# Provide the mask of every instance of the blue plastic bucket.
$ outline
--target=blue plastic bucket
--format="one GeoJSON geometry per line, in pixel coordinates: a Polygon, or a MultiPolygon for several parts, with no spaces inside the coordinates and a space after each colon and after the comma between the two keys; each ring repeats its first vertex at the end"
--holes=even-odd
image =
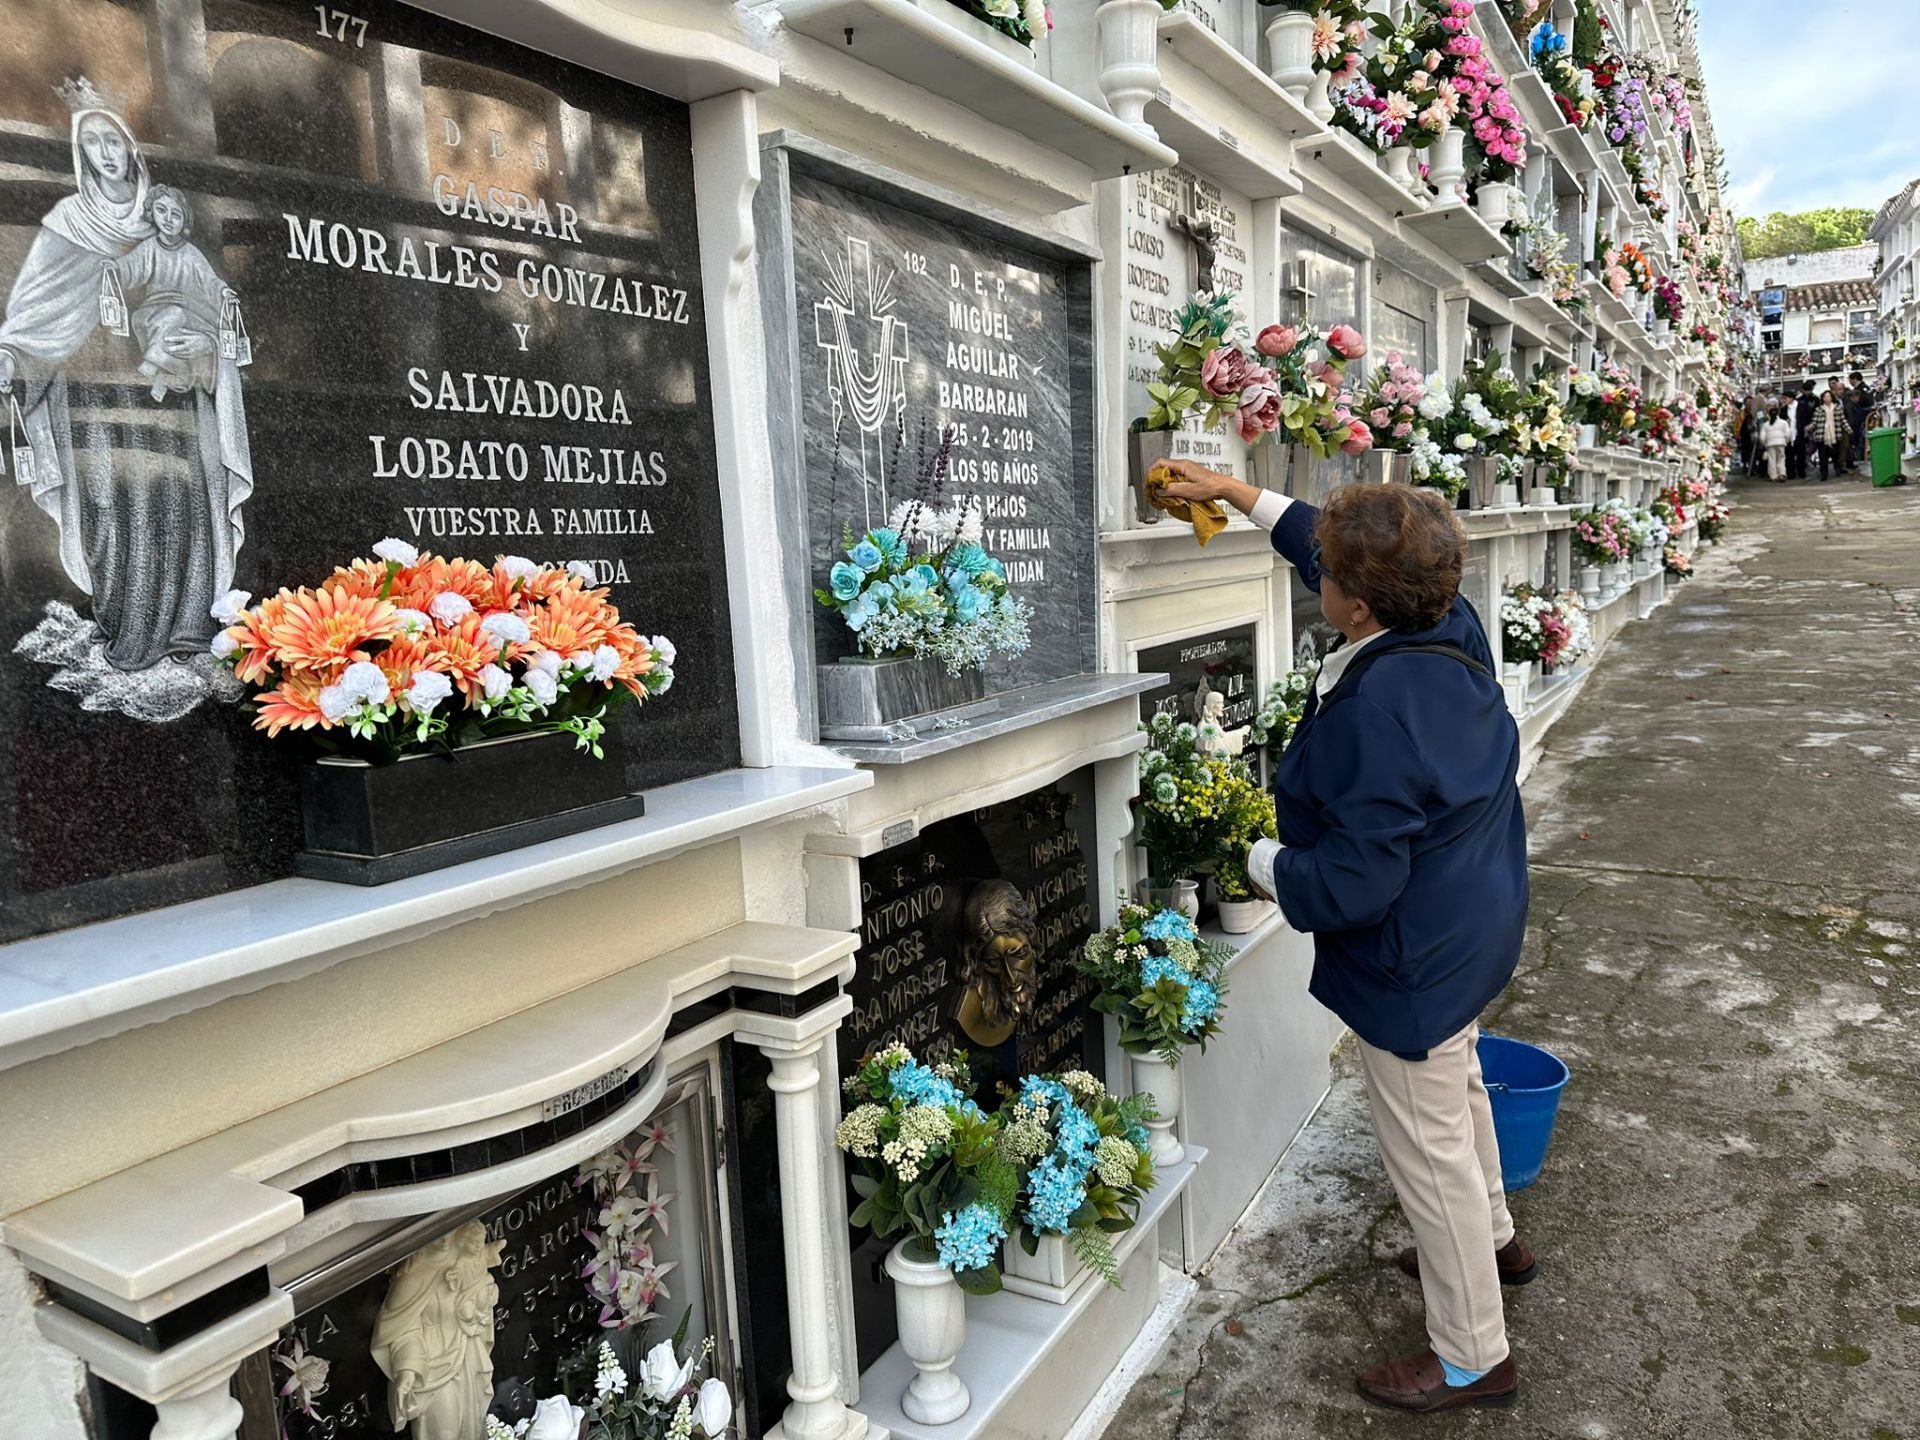
{"type": "Polygon", "coordinates": [[[1547,1050],[1505,1037],[1483,1034],[1478,1040],[1478,1055],[1489,1096],[1501,1161],[1504,1187],[1510,1192],[1525,1189],[1536,1182],[1543,1167],[1563,1090],[1571,1076],[1566,1064],[1547,1050]]]}

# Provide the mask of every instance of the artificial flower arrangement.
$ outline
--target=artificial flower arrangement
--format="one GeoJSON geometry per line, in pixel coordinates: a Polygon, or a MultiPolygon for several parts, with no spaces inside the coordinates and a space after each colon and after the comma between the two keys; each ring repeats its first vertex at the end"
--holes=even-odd
{"type": "Polygon", "coordinates": [[[1627,511],[1629,544],[1635,553],[1643,553],[1653,550],[1664,549],[1671,537],[1671,532],[1663,517],[1650,509],[1636,508],[1627,511]]]}
{"type": "Polygon", "coordinates": [[[1248,783],[1231,787],[1224,809],[1222,833],[1214,856],[1213,878],[1216,891],[1221,901],[1243,903],[1256,898],[1244,868],[1247,857],[1257,840],[1277,838],[1277,823],[1274,797],[1259,785],[1248,783]]]}
{"type": "Polygon", "coordinates": [[[1502,599],[1500,615],[1503,658],[1506,664],[1522,665],[1537,662],[1549,666],[1559,662],[1571,637],[1571,631],[1556,600],[1535,590],[1531,585],[1521,584],[1510,589],[1502,599]]]}
{"type": "Polygon", "coordinates": [[[1579,264],[1567,257],[1572,241],[1563,231],[1523,210],[1517,209],[1508,229],[1520,244],[1528,272],[1545,283],[1549,298],[1564,311],[1574,315],[1589,308],[1591,303],[1582,284],[1579,264]]]}
{"type": "Polygon", "coordinates": [[[1165,889],[1204,871],[1220,854],[1230,819],[1248,792],[1259,793],[1245,761],[1223,753],[1200,749],[1198,727],[1159,713],[1145,727],[1149,743],[1138,759],[1140,795],[1134,800],[1137,843],[1147,851],[1153,888],[1165,889]]]}
{"type": "Polygon", "coordinates": [[[581,1237],[594,1251],[582,1273],[592,1295],[600,1304],[599,1325],[621,1331],[633,1330],[657,1318],[653,1303],[672,1294],[664,1280],[678,1262],[658,1263],[652,1249],[655,1228],[666,1233],[669,1206],[677,1195],[660,1193],[657,1153],[673,1153],[674,1141],[670,1126],[653,1122],[630,1143],[621,1143],[600,1152],[581,1165],[573,1182],[576,1189],[589,1189],[600,1206],[594,1229],[582,1230],[581,1237]]]}
{"type": "Polygon", "coordinates": [[[1429,6],[1428,59],[1438,50],[1451,60],[1451,75],[1442,83],[1450,83],[1458,98],[1457,118],[1465,123],[1469,174],[1478,182],[1510,183],[1526,163],[1528,135],[1518,109],[1502,75],[1487,61],[1480,38],[1471,29],[1475,10],[1474,0],[1425,0],[1429,6]]]}
{"type": "Polygon", "coordinates": [[[1575,517],[1570,538],[1575,558],[1587,565],[1605,566],[1623,563],[1631,558],[1633,551],[1628,514],[1621,507],[1624,501],[1608,501],[1575,517]]]}
{"type": "Polygon", "coordinates": [[[1723,537],[1731,508],[1718,500],[1709,503],[1698,519],[1698,534],[1703,541],[1717,542],[1723,537]]]}
{"type": "Polygon", "coordinates": [[[714,1375],[701,1376],[716,1348],[710,1336],[680,1359],[691,1314],[689,1308],[673,1338],[659,1341],[640,1363],[637,1387],[609,1344],[599,1346],[593,1398],[585,1405],[574,1404],[563,1396],[541,1402],[534,1416],[511,1427],[490,1413],[486,1418],[486,1440],[693,1440],[693,1436],[717,1440],[731,1431],[735,1404],[726,1384],[714,1375]]]}
{"type": "Polygon", "coordinates": [[[624,701],[661,696],[673,684],[675,648],[664,636],[646,637],[621,618],[585,561],[557,567],[505,555],[490,567],[473,560],[435,556],[391,537],[374,546],[374,556],[337,569],[318,586],[281,591],[254,604],[246,591],[231,591],[211,608],[223,628],[212,640],[212,653],[255,690],[255,727],[271,736],[294,730],[310,735],[323,749],[386,764],[410,752],[445,750],[480,740],[543,731],[567,732],[598,759],[606,715],[624,701]]]}
{"type": "Polygon", "coordinates": [[[1679,443],[1680,437],[1675,412],[1665,404],[1651,403],[1644,406],[1639,417],[1638,428],[1642,453],[1650,457],[1658,458],[1665,455],[1669,449],[1679,443]]]}
{"type": "Polygon", "coordinates": [[[1607,361],[1598,372],[1574,368],[1570,373],[1570,391],[1567,409],[1575,423],[1594,426],[1601,444],[1618,444],[1634,431],[1643,397],[1640,388],[1622,367],[1607,361]]]}
{"type": "Polygon", "coordinates": [[[1338,453],[1360,455],[1372,446],[1374,436],[1353,413],[1351,393],[1345,388],[1345,367],[1367,353],[1366,341],[1354,327],[1338,324],[1324,333],[1285,325],[1267,325],[1252,339],[1229,293],[1196,293],[1175,316],[1176,339],[1155,349],[1161,364],[1160,378],[1149,385],[1150,411],[1132,424],[1137,432],[1173,430],[1196,416],[1209,430],[1233,429],[1245,442],[1255,445],[1269,436],[1304,446],[1323,459],[1338,453]]]}
{"type": "Polygon", "coordinates": [[[1533,65],[1547,85],[1566,123],[1583,132],[1592,125],[1600,110],[1599,98],[1591,72],[1574,62],[1570,38],[1561,34],[1550,21],[1541,21],[1526,39],[1533,65]]]}
{"type": "Polygon", "coordinates": [[[1422,421],[1419,406],[1426,393],[1426,383],[1421,371],[1409,363],[1399,351],[1385,355],[1383,363],[1374,367],[1356,407],[1370,428],[1376,446],[1399,453],[1410,453],[1415,433],[1422,421]]]}
{"type": "Polygon", "coordinates": [[[1019,1172],[1000,1147],[1001,1120],[984,1113],[971,1097],[974,1086],[964,1051],[933,1067],[922,1063],[903,1045],[895,1044],[867,1059],[843,1084],[854,1104],[836,1128],[836,1145],[860,1164],[850,1181],[861,1200],[848,1219],[883,1239],[900,1233],[920,1259],[937,1261],[970,1294],[991,1294],[1001,1289],[1000,1257],[1019,1191],[1019,1172]]]}
{"type": "Polygon", "coordinates": [[[1018,1192],[1014,1212],[1017,1242],[1028,1256],[1036,1255],[1043,1237],[1062,1236],[1080,1261],[1117,1289],[1121,1281],[1109,1237],[1134,1227],[1142,1201],[1157,1181],[1145,1122],[1158,1117],[1151,1094],[1115,1098],[1097,1078],[1082,1070],[1056,1075],[1027,1075],[1016,1088],[1009,1087],[1000,1115],[999,1151],[1018,1171],[1018,1192]]]}
{"type": "Polygon", "coordinates": [[[1691,576],[1693,568],[1691,557],[1676,543],[1670,543],[1663,548],[1662,561],[1666,573],[1678,579],[1685,579],[1691,576]]]}
{"type": "Polygon", "coordinates": [[[897,505],[890,526],[873,529],[856,538],[849,526],[843,534],[844,557],[830,568],[827,588],[814,591],[817,602],[838,612],[856,638],[860,652],[875,660],[910,656],[940,660],[951,675],[982,667],[991,657],[1020,655],[1029,646],[1032,606],[1010,593],[1004,565],[982,547],[983,525],[977,501],[945,507],[918,498],[897,505]]]}
{"type": "Polygon", "coordinates": [[[1423,42],[1432,19],[1424,3],[1409,6],[1407,15],[1396,23],[1390,15],[1368,15],[1373,47],[1369,55],[1363,47],[1345,49],[1341,66],[1330,75],[1330,95],[1335,108],[1332,124],[1353,134],[1375,151],[1428,148],[1453,121],[1459,97],[1450,84],[1436,79],[1446,56],[1423,42]]]}
{"type": "Polygon", "coordinates": [[[1276,759],[1286,750],[1303,715],[1306,702],[1312,688],[1312,675],[1308,670],[1292,669],[1282,678],[1273,682],[1251,724],[1248,744],[1276,759]]]}
{"type": "Polygon", "coordinates": [[[1547,483],[1557,487],[1566,483],[1577,462],[1577,435],[1567,416],[1550,371],[1542,365],[1530,384],[1521,391],[1518,412],[1509,424],[1514,453],[1525,463],[1540,466],[1546,473],[1547,483]]]}
{"type": "Polygon", "coordinates": [[[1121,1044],[1130,1054],[1154,1057],[1176,1066],[1188,1045],[1204,1047],[1220,1028],[1226,984],[1225,969],[1234,952],[1224,945],[1201,938],[1191,920],[1183,912],[1122,902],[1117,923],[1087,939],[1078,966],[1098,987],[1091,1003],[1095,1010],[1117,1017],[1121,1044]]]}
{"type": "Polygon", "coordinates": [[[955,4],[982,21],[996,31],[1030,47],[1037,41],[1046,39],[1053,27],[1051,11],[1044,0],[950,0],[955,4]]]}
{"type": "Polygon", "coordinates": [[[1687,302],[1684,292],[1671,275],[1661,275],[1655,282],[1653,291],[1654,311],[1657,318],[1678,325],[1684,321],[1687,311],[1687,302]]]}
{"type": "Polygon", "coordinates": [[[1626,272],[1628,283],[1643,297],[1651,295],[1655,287],[1655,273],[1650,260],[1638,245],[1626,240],[1613,249],[1611,262],[1626,272]]]}

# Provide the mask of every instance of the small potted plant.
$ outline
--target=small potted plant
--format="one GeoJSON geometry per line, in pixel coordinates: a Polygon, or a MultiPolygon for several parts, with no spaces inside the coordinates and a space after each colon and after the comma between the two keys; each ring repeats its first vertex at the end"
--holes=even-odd
{"type": "Polygon", "coordinates": [[[1245,870],[1246,859],[1256,840],[1275,838],[1276,821],[1273,797],[1244,774],[1237,774],[1226,782],[1220,802],[1225,824],[1215,857],[1213,881],[1218,900],[1218,924],[1229,935],[1245,935],[1254,929],[1271,908],[1271,902],[1254,895],[1245,870]]]}
{"type": "Polygon", "coordinates": [[[1191,919],[1181,911],[1123,903],[1116,924],[1087,939],[1078,967],[1097,986],[1091,1007],[1117,1018],[1122,1047],[1129,1055],[1136,1087],[1152,1096],[1157,1115],[1147,1123],[1151,1157],[1160,1168],[1180,1164],[1185,1150],[1174,1134],[1182,1097],[1178,1067],[1188,1046],[1204,1046],[1220,1027],[1227,964],[1235,952],[1221,944],[1201,938],[1191,919]]]}
{"type": "Polygon", "coordinates": [[[1244,761],[1203,747],[1201,731],[1193,724],[1161,714],[1144,726],[1150,742],[1138,759],[1140,793],[1134,802],[1137,842],[1148,856],[1148,874],[1141,886],[1142,903],[1179,909],[1195,921],[1199,918],[1199,879],[1218,855],[1227,824],[1220,801],[1238,783],[1250,783],[1244,761]]]}
{"type": "Polygon", "coordinates": [[[984,695],[983,668],[990,658],[1017,656],[1029,646],[1031,606],[1011,593],[1003,563],[983,549],[984,527],[977,501],[942,507],[935,501],[911,500],[896,507],[892,524],[855,535],[849,527],[843,534],[843,557],[830,567],[826,586],[815,592],[817,602],[837,613],[855,640],[856,654],[815,669],[824,737],[869,741],[890,738],[897,722],[979,701],[984,695]]]}
{"type": "Polygon", "coordinates": [[[1002,1270],[1007,1288],[1065,1304],[1093,1274],[1117,1288],[1120,1278],[1110,1239],[1136,1224],[1140,1204],[1157,1180],[1146,1125],[1156,1117],[1154,1100],[1144,1093],[1120,1100],[1087,1071],[1058,1075],[1029,1075],[1009,1091],[1001,1112],[1000,1148],[1020,1173],[1015,1235],[1005,1243],[1002,1270]]]}
{"type": "Polygon", "coordinates": [[[901,1236],[885,1262],[895,1293],[901,1345],[917,1370],[901,1404],[906,1415],[924,1425],[944,1425],[958,1419],[970,1407],[970,1392],[951,1368],[965,1340],[964,1294],[993,1294],[1001,1288],[1000,1259],[1018,1189],[1018,1173],[999,1147],[1000,1120],[984,1114],[971,1098],[973,1084],[963,1051],[932,1067],[919,1062],[905,1046],[896,1044],[867,1059],[845,1085],[853,1105],[836,1129],[835,1144],[858,1163],[850,1182],[861,1199],[849,1220],[883,1238],[901,1236]]]}
{"type": "Polygon", "coordinates": [[[295,857],[295,870],[314,878],[374,885],[638,815],[645,802],[626,785],[623,734],[606,721],[619,705],[664,695],[672,685],[675,648],[665,637],[646,637],[621,617],[585,561],[559,568],[508,555],[491,564],[437,556],[391,537],[314,587],[281,591],[254,603],[248,592],[232,591],[215,604],[212,653],[253,689],[254,728],[305,742],[314,753],[301,775],[306,848],[295,857]]]}

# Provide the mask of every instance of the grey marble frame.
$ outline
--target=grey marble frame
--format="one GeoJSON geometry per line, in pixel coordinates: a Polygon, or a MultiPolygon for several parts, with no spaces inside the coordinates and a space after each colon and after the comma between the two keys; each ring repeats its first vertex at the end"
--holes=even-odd
{"type": "MultiPolygon", "coordinates": [[[[1070,337],[1072,406],[1087,422],[1075,427],[1072,471],[1092,499],[1097,485],[1097,437],[1092,265],[1105,259],[1100,247],[964,194],[949,190],[801,133],[781,128],[761,136],[762,177],[753,200],[767,385],[768,436],[780,546],[781,584],[788,603],[788,641],[794,655],[800,735],[811,742],[819,739],[813,624],[815,578],[810,574],[809,503],[800,382],[801,376],[790,181],[797,172],[1054,260],[1086,262],[1071,300],[1082,320],[1070,337]]],[[[1082,671],[1093,672],[1098,664],[1097,557],[1090,523],[1080,601],[1090,619],[1082,647],[1082,671]]]]}

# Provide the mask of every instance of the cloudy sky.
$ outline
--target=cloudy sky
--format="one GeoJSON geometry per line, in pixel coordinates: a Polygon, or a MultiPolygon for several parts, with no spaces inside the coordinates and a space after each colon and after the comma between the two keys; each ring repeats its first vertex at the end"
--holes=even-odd
{"type": "Polygon", "coordinates": [[[1920,131],[1905,118],[1920,69],[1920,0],[1699,0],[1702,49],[1716,132],[1727,153],[1733,204],[1745,216],[1839,205],[1874,208],[1920,174],[1920,131]]]}

